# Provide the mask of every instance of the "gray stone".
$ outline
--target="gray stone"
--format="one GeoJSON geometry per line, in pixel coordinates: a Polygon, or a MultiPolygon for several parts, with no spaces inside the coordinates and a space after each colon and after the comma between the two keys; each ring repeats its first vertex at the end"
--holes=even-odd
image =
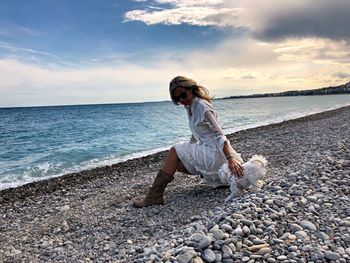
{"type": "Polygon", "coordinates": [[[191,238],[193,240],[196,242],[197,242],[199,248],[203,249],[207,247],[211,244],[211,241],[210,237],[207,236],[202,233],[196,233],[192,235],[191,238]]]}
{"type": "Polygon", "coordinates": [[[317,229],[317,228],[312,222],[304,220],[305,221],[301,221],[300,224],[303,228],[303,229],[307,229],[312,231],[316,231],[317,229]]]}
{"type": "Polygon", "coordinates": [[[277,257],[277,260],[282,261],[283,260],[287,260],[288,259],[287,256],[283,255],[281,255],[277,257]]]}
{"type": "Polygon", "coordinates": [[[289,246],[288,249],[288,251],[293,252],[299,251],[298,250],[298,246],[292,245],[294,246],[289,246]]]}
{"type": "Polygon", "coordinates": [[[314,250],[312,249],[314,248],[310,245],[305,245],[302,247],[302,251],[307,252],[314,250]]]}
{"type": "Polygon", "coordinates": [[[221,262],[222,260],[222,255],[219,253],[215,253],[215,261],[217,262],[221,262]]]}
{"type": "Polygon", "coordinates": [[[250,234],[250,230],[248,226],[244,225],[246,226],[243,226],[242,231],[244,235],[248,236],[250,234]]]}
{"type": "Polygon", "coordinates": [[[337,254],[338,252],[341,256],[346,255],[345,249],[341,247],[340,246],[337,250],[337,254]]]}
{"type": "Polygon", "coordinates": [[[258,252],[259,255],[263,255],[268,254],[272,251],[271,250],[269,247],[263,247],[265,248],[260,248],[258,252]]]}
{"type": "Polygon", "coordinates": [[[238,236],[243,236],[243,234],[244,234],[242,229],[240,225],[239,224],[235,230],[234,229],[234,234],[238,236]]]}
{"type": "Polygon", "coordinates": [[[216,257],[214,253],[211,249],[205,249],[204,252],[204,259],[205,261],[210,263],[215,261],[216,259],[216,257]]]}
{"type": "Polygon", "coordinates": [[[304,231],[299,231],[295,232],[296,237],[302,239],[304,239],[308,237],[307,233],[304,231]]]}
{"type": "Polygon", "coordinates": [[[330,251],[325,251],[324,253],[324,257],[329,260],[339,260],[341,257],[338,253],[330,251]]]}
{"type": "Polygon", "coordinates": [[[308,196],[306,199],[311,202],[317,202],[317,196],[308,196]]]}
{"type": "Polygon", "coordinates": [[[254,245],[257,245],[263,244],[267,243],[263,240],[259,239],[253,239],[253,241],[252,241],[254,245]]]}
{"type": "Polygon", "coordinates": [[[314,253],[314,255],[317,259],[318,260],[323,260],[325,258],[324,253],[319,250],[312,252],[313,255],[314,253]]]}
{"type": "Polygon", "coordinates": [[[268,257],[266,261],[269,263],[275,263],[276,261],[276,259],[269,257],[269,259],[268,257]]]}
{"type": "Polygon", "coordinates": [[[231,250],[233,253],[237,251],[237,250],[234,244],[233,243],[229,243],[231,244],[228,244],[228,246],[231,250]]]}
{"type": "Polygon", "coordinates": [[[222,248],[222,250],[223,254],[227,254],[230,258],[231,257],[233,256],[233,252],[232,251],[227,245],[223,245],[222,248]]]}
{"type": "Polygon", "coordinates": [[[235,246],[236,246],[237,251],[240,251],[241,250],[243,245],[241,241],[238,241],[235,246]]]}
{"type": "Polygon", "coordinates": [[[221,226],[221,230],[222,229],[227,232],[232,232],[233,230],[233,229],[230,225],[226,224],[222,224],[221,226]]]}
{"type": "Polygon", "coordinates": [[[250,220],[244,219],[241,219],[242,224],[243,224],[247,226],[250,226],[254,223],[250,220]]]}
{"type": "Polygon", "coordinates": [[[290,227],[289,227],[292,232],[302,231],[303,229],[300,225],[296,224],[291,224],[290,227]]]}
{"type": "Polygon", "coordinates": [[[194,250],[190,250],[190,251],[185,252],[187,253],[179,254],[176,258],[176,260],[180,263],[188,263],[192,261],[192,260],[197,254],[194,250]]]}
{"type": "Polygon", "coordinates": [[[329,237],[326,233],[322,232],[318,232],[317,235],[318,237],[324,240],[329,240],[329,237]]]}
{"type": "Polygon", "coordinates": [[[223,231],[221,229],[220,230],[216,224],[213,228],[211,228],[209,232],[212,233],[215,239],[220,240],[224,239],[225,236],[223,231]]]}
{"type": "Polygon", "coordinates": [[[244,216],[242,214],[236,213],[234,214],[232,214],[232,218],[237,219],[244,219],[244,216]]]}

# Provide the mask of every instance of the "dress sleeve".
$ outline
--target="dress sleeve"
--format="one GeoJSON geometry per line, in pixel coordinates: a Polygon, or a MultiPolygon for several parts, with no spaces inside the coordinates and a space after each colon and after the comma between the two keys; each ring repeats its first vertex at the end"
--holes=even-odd
{"type": "Polygon", "coordinates": [[[213,111],[209,110],[207,110],[204,115],[204,123],[208,125],[210,129],[215,136],[215,142],[220,149],[221,149],[224,156],[226,156],[225,155],[224,151],[223,153],[224,145],[226,142],[231,146],[230,149],[230,154],[233,155],[234,159],[238,161],[242,164],[243,163],[243,159],[242,159],[240,154],[235,151],[230,144],[229,140],[227,139],[222,130],[213,111]]]}
{"type": "Polygon", "coordinates": [[[203,122],[208,125],[210,129],[214,135],[216,140],[215,140],[217,144],[223,152],[224,143],[227,142],[229,143],[220,126],[215,115],[214,115],[213,111],[209,110],[206,110],[204,114],[204,118],[203,122]]]}

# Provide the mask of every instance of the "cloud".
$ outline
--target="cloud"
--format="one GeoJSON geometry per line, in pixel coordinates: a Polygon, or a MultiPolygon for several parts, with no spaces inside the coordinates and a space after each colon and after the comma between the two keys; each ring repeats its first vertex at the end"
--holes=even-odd
{"type": "Polygon", "coordinates": [[[336,72],[331,75],[337,78],[343,79],[350,80],[350,73],[346,72],[336,72]]]}
{"type": "Polygon", "coordinates": [[[339,41],[327,39],[315,38],[305,38],[301,39],[290,39],[278,42],[276,47],[273,51],[278,54],[281,61],[292,61],[290,62],[302,61],[306,62],[311,61],[315,63],[322,64],[337,64],[350,67],[350,52],[348,51],[350,48],[350,43],[346,41],[339,41]]]}
{"type": "Polygon", "coordinates": [[[350,18],[349,14],[350,6],[350,2],[346,0],[340,0],[328,1],[322,0],[312,1],[308,0],[302,5],[294,6],[290,8],[286,8],[280,9],[276,12],[270,15],[260,32],[257,32],[257,36],[261,38],[269,40],[292,37],[317,37],[333,39],[350,39],[350,18]]]}
{"type": "Polygon", "coordinates": [[[79,69],[75,68],[44,67],[36,64],[26,63],[13,59],[2,59],[0,62],[0,78],[2,81],[0,88],[0,106],[33,105],[53,105],[72,104],[125,102],[146,101],[163,100],[168,98],[167,86],[169,79],[173,77],[171,73],[177,70],[169,70],[169,66],[165,65],[161,65],[157,68],[143,67],[130,63],[125,63],[118,66],[107,66],[97,65],[79,69]]]}
{"type": "Polygon", "coordinates": [[[215,88],[218,96],[222,96],[239,92],[245,94],[271,92],[277,92],[283,90],[317,88],[325,86],[344,84],[344,75],[336,75],[334,72],[350,73],[350,57],[349,46],[346,41],[334,41],[326,39],[315,38],[295,39],[271,42],[258,42],[252,38],[247,37],[239,41],[236,39],[229,39],[217,45],[215,49],[207,50],[199,50],[189,53],[184,57],[187,67],[193,71],[199,79],[210,86],[215,88]]]}
{"type": "Polygon", "coordinates": [[[149,25],[160,24],[173,25],[188,24],[198,26],[233,27],[242,27],[247,28],[250,33],[257,38],[267,41],[273,41],[277,39],[296,37],[315,37],[335,39],[350,39],[350,18],[349,14],[350,6],[350,1],[346,0],[303,0],[285,1],[273,0],[269,1],[261,0],[218,0],[214,1],[168,0],[160,0],[151,2],[157,9],[148,7],[144,9],[132,10],[125,14],[125,21],[141,21],[149,25]]]}
{"type": "Polygon", "coordinates": [[[178,59],[174,60],[172,51],[161,53],[148,54],[149,60],[158,62],[153,64],[132,62],[128,57],[124,57],[115,64],[111,62],[107,64],[101,61],[78,68],[74,67],[42,66],[13,59],[0,59],[0,78],[2,82],[0,89],[0,106],[23,105],[47,105],[144,101],[168,100],[168,82],[176,75],[184,75],[195,79],[201,84],[209,88],[212,94],[218,97],[256,93],[277,92],[284,90],[318,88],[326,86],[344,84],[350,73],[350,56],[348,43],[344,41],[335,41],[317,38],[293,39],[286,41],[277,41],[273,43],[260,42],[248,37],[238,40],[234,38],[218,43],[216,47],[198,49],[177,54],[178,59]]]}
{"type": "Polygon", "coordinates": [[[44,52],[28,48],[14,47],[16,46],[11,45],[8,43],[0,41],[0,49],[5,49],[11,52],[16,53],[29,53],[37,55],[46,56],[54,58],[58,58],[56,56],[50,53],[46,52],[44,52]]]}
{"type": "Polygon", "coordinates": [[[125,22],[134,21],[141,21],[149,25],[159,24],[172,25],[188,24],[196,26],[218,26],[222,27],[227,26],[234,26],[236,27],[241,26],[238,19],[244,12],[244,10],[240,8],[228,8],[222,5],[224,1],[218,0],[214,1],[204,0],[195,1],[181,0],[177,0],[173,1],[169,0],[159,0],[154,2],[154,4],[159,6],[149,6],[144,10],[134,10],[130,11],[125,14],[125,22]],[[167,7],[163,7],[163,5],[167,5],[167,7]]]}

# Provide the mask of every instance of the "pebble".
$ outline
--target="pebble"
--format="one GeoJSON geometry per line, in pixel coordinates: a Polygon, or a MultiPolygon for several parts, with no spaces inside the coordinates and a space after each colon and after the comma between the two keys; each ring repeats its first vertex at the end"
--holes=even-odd
{"type": "Polygon", "coordinates": [[[223,245],[222,250],[223,254],[225,255],[225,254],[229,256],[230,257],[234,256],[233,255],[233,254],[232,250],[226,245],[223,245]]]}
{"type": "Polygon", "coordinates": [[[260,248],[258,252],[259,255],[263,255],[268,254],[272,251],[271,250],[269,247],[264,247],[266,248],[260,248]]]}
{"type": "Polygon", "coordinates": [[[304,231],[297,231],[296,233],[295,231],[295,235],[298,239],[299,238],[303,239],[308,237],[307,233],[304,231]]]}
{"type": "Polygon", "coordinates": [[[301,220],[300,224],[303,228],[304,229],[310,230],[312,231],[316,231],[317,229],[317,228],[312,222],[308,221],[304,221],[306,220],[302,221],[301,220]]]}
{"type": "Polygon", "coordinates": [[[288,251],[293,252],[299,251],[297,250],[299,249],[298,246],[294,245],[293,246],[289,246],[288,249],[288,251]]]}
{"type": "Polygon", "coordinates": [[[192,259],[198,254],[195,251],[191,250],[185,253],[181,254],[176,257],[176,260],[180,263],[188,263],[192,261],[192,259]]]}
{"type": "Polygon", "coordinates": [[[220,240],[224,239],[225,236],[223,231],[220,229],[219,228],[216,224],[212,229],[209,230],[210,233],[213,233],[215,239],[220,240]]]}
{"type": "Polygon", "coordinates": [[[339,260],[341,257],[338,253],[330,251],[325,251],[324,253],[324,257],[329,260],[339,260]]]}
{"type": "Polygon", "coordinates": [[[287,260],[288,259],[287,256],[283,255],[281,255],[277,257],[277,260],[282,261],[283,260],[287,260]]]}
{"type": "Polygon", "coordinates": [[[326,233],[322,232],[318,232],[317,234],[321,239],[325,240],[329,240],[329,237],[326,233]]]}
{"type": "Polygon", "coordinates": [[[203,263],[203,262],[202,258],[197,256],[198,257],[193,258],[192,263],[203,263]]]}
{"type": "Polygon", "coordinates": [[[203,249],[207,247],[211,244],[211,238],[202,233],[195,233],[192,237],[191,239],[198,243],[198,247],[201,249],[203,249]]]}
{"type": "Polygon", "coordinates": [[[208,249],[204,250],[204,259],[205,261],[210,263],[215,261],[216,259],[216,257],[214,253],[211,249],[208,249]]]}
{"type": "Polygon", "coordinates": [[[303,229],[303,227],[299,226],[301,225],[295,224],[294,223],[289,226],[291,227],[289,227],[292,232],[302,231],[303,229]]]}

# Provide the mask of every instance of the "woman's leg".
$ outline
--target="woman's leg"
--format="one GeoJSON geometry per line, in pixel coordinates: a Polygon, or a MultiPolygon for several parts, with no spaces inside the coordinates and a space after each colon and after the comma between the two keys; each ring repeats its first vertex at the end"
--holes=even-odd
{"type": "Polygon", "coordinates": [[[166,186],[173,180],[175,172],[178,170],[182,172],[187,172],[187,171],[180,161],[177,155],[176,151],[173,146],[169,151],[166,159],[161,170],[158,173],[153,183],[153,184],[145,198],[142,200],[138,200],[134,201],[133,205],[140,208],[152,205],[164,204],[164,200],[163,196],[166,186]]]}
{"type": "Polygon", "coordinates": [[[176,171],[180,162],[178,156],[174,147],[172,147],[169,151],[166,159],[161,169],[164,172],[170,175],[173,175],[176,171]]]}
{"type": "Polygon", "coordinates": [[[178,156],[174,147],[172,147],[169,151],[166,159],[161,170],[166,173],[170,175],[172,175],[177,171],[182,172],[188,174],[190,174],[187,170],[183,165],[178,156]]]}

